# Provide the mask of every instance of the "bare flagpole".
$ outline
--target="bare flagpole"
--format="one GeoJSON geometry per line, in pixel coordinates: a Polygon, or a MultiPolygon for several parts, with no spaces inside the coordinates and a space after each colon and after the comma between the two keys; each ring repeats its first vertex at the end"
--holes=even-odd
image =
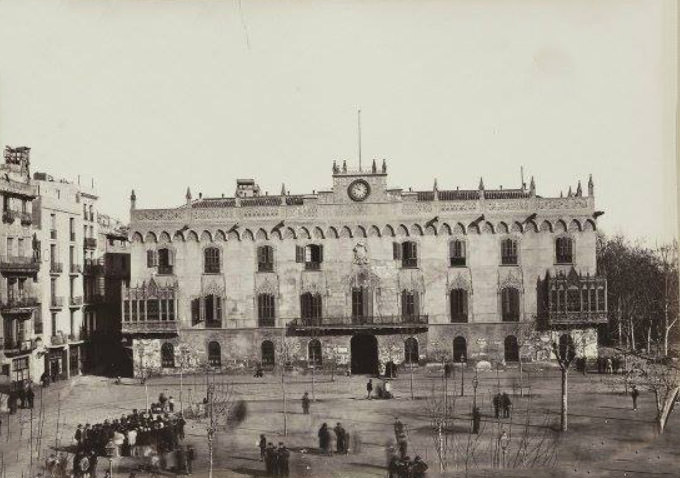
{"type": "Polygon", "coordinates": [[[359,167],[359,171],[363,170],[362,169],[362,154],[361,133],[361,111],[359,108],[358,113],[358,151],[359,167]]]}

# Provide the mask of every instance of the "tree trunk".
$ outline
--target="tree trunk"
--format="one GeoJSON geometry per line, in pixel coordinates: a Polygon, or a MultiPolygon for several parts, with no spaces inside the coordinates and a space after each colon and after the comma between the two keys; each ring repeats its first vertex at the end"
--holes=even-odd
{"type": "Polygon", "coordinates": [[[663,433],[671,413],[674,407],[675,401],[677,396],[680,391],[680,387],[675,387],[667,393],[665,397],[665,401],[661,402],[657,397],[657,430],[659,434],[663,433]],[[658,405],[662,405],[660,409],[658,405]]]}
{"type": "Polygon", "coordinates": [[[648,326],[647,331],[647,341],[646,350],[647,354],[651,354],[651,345],[652,331],[652,327],[651,322],[648,326]]]}
{"type": "Polygon", "coordinates": [[[524,393],[523,380],[523,367],[521,353],[520,351],[518,358],[519,366],[519,379],[520,393],[520,397],[524,396],[523,391],[524,393]]]}
{"type": "Polygon", "coordinates": [[[568,370],[566,367],[562,367],[561,370],[561,431],[564,432],[568,430],[568,370]]]}
{"type": "Polygon", "coordinates": [[[664,329],[663,348],[663,352],[664,357],[668,357],[669,337],[670,329],[667,325],[664,329]]]}
{"type": "Polygon", "coordinates": [[[283,435],[287,437],[287,400],[285,383],[284,374],[285,369],[285,365],[282,365],[281,374],[282,397],[283,405],[283,435]]]}

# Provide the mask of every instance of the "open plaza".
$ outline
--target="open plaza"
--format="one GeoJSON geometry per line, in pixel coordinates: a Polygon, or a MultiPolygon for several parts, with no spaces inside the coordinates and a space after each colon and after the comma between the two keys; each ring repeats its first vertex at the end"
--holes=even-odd
{"type": "MultiPolygon", "coordinates": [[[[409,457],[421,456],[429,467],[427,476],[511,477],[538,476],[569,477],[677,477],[679,416],[672,416],[663,435],[656,435],[654,418],[656,413],[653,393],[642,392],[635,412],[621,375],[569,372],[569,431],[560,434],[560,372],[551,364],[531,364],[524,367],[522,392],[517,368],[476,371],[471,367],[453,370],[447,379],[439,367],[422,367],[391,380],[393,399],[367,399],[367,376],[336,376],[287,373],[284,377],[286,400],[284,405],[281,375],[266,373],[261,379],[250,375],[192,375],[181,377],[162,377],[150,379],[143,386],[139,380],[123,379],[119,385],[107,378],[84,376],[37,390],[34,408],[3,416],[1,443],[2,477],[50,476],[44,466],[50,455],[60,451],[68,457],[67,471],[71,471],[77,425],[93,424],[117,418],[156,401],[161,393],[174,399],[175,412],[183,408],[188,418],[183,445],[192,445],[197,450],[192,477],[209,477],[207,420],[189,417],[189,411],[206,396],[206,381],[218,388],[230,386],[234,401],[245,400],[246,416],[235,426],[218,427],[214,442],[213,477],[267,476],[257,443],[262,434],[275,445],[283,442],[290,453],[290,477],[388,477],[388,458],[396,446],[394,424],[397,417],[407,429],[409,457]],[[350,435],[348,454],[320,453],[317,432],[324,422],[332,429],[339,421],[350,435]],[[493,395],[506,391],[512,402],[510,418],[494,418],[493,395]],[[446,445],[438,446],[438,428],[442,399],[447,401],[452,411],[441,434],[446,445]],[[475,399],[482,415],[479,434],[472,434],[471,410],[475,399]],[[301,398],[304,392],[311,394],[310,414],[302,414],[301,398]]],[[[141,457],[98,458],[96,477],[103,476],[108,469],[114,477],[128,478],[132,472],[139,478],[154,476],[146,467],[148,458],[141,457]]],[[[174,471],[162,470],[156,476],[176,476],[174,471]]],[[[383,381],[373,378],[376,387],[383,381]]]]}

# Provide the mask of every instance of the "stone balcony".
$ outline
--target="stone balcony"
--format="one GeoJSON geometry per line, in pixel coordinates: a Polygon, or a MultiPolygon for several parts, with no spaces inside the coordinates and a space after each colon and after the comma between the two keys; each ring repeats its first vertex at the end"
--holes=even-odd
{"type": "Polygon", "coordinates": [[[61,274],[63,271],[63,264],[60,262],[51,262],[50,265],[50,274],[61,274]]]}
{"type": "Polygon", "coordinates": [[[24,297],[10,298],[0,302],[0,310],[4,315],[15,314],[30,314],[34,309],[40,305],[40,302],[38,298],[34,296],[22,296],[24,297]]]}
{"type": "Polygon", "coordinates": [[[85,249],[96,249],[97,247],[97,239],[95,238],[89,238],[85,237],[84,240],[83,245],[85,249]]]}
{"type": "Polygon", "coordinates": [[[594,324],[607,324],[608,322],[607,312],[601,311],[594,311],[590,312],[586,311],[578,311],[572,312],[558,311],[560,312],[551,311],[545,318],[547,326],[572,326],[594,324]]]}
{"type": "Polygon", "coordinates": [[[82,273],[82,266],[79,264],[70,264],[69,271],[70,275],[77,275],[82,273]]]}
{"type": "Polygon", "coordinates": [[[52,296],[50,302],[50,308],[55,309],[59,309],[63,308],[64,304],[64,298],[61,296],[52,296]]]}
{"type": "Polygon", "coordinates": [[[0,257],[0,271],[4,272],[17,273],[34,274],[38,272],[40,267],[40,263],[35,257],[13,256],[4,255],[0,257]]]}
{"type": "Polygon", "coordinates": [[[6,337],[2,340],[0,340],[0,346],[3,352],[6,357],[13,357],[28,354],[35,350],[37,345],[35,340],[31,339],[25,339],[21,338],[17,339],[10,337],[6,337]]]}
{"type": "Polygon", "coordinates": [[[163,321],[123,321],[121,325],[121,330],[123,334],[135,334],[158,335],[177,335],[179,327],[179,321],[161,320],[163,321]]]}
{"type": "Polygon", "coordinates": [[[393,315],[386,316],[346,317],[297,318],[291,320],[288,324],[289,330],[293,332],[301,332],[319,330],[345,330],[349,332],[356,329],[376,330],[403,329],[418,329],[427,328],[429,321],[428,315],[415,315],[411,316],[393,315]]]}
{"type": "Polygon", "coordinates": [[[69,306],[72,307],[79,307],[83,305],[83,297],[81,296],[73,296],[69,298],[69,306]]]}

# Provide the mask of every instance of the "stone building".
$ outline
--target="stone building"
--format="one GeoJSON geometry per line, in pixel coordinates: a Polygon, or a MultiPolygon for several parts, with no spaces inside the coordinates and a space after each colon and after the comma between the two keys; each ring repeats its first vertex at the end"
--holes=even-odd
{"type": "Polygon", "coordinates": [[[477,189],[439,189],[436,180],[431,191],[415,191],[389,187],[386,163],[368,170],[351,171],[334,163],[331,190],[291,196],[283,187],[280,195],[262,195],[254,180],[238,180],[234,197],[193,198],[189,189],[183,206],[169,209],[137,209],[134,190],[131,196],[131,282],[122,294],[123,332],[131,349],[136,374],[153,372],[168,373],[205,364],[225,368],[263,365],[268,368],[288,361],[303,366],[349,366],[353,373],[372,373],[388,361],[469,360],[516,361],[520,353],[528,359],[548,359],[550,340],[574,341],[581,355],[596,355],[598,325],[606,323],[606,281],[596,275],[596,212],[592,178],[584,194],[580,183],[564,197],[538,197],[534,181],[515,189],[486,189],[481,179],[477,189]]]}
{"type": "Polygon", "coordinates": [[[34,202],[37,194],[36,187],[31,183],[30,172],[30,147],[6,147],[4,151],[4,164],[0,164],[0,195],[2,199],[2,221],[0,225],[0,316],[2,320],[2,338],[0,342],[0,364],[2,372],[0,380],[3,389],[17,386],[28,381],[31,376],[31,369],[36,359],[39,342],[34,333],[34,324],[40,324],[40,295],[37,281],[40,268],[40,251],[33,234],[34,202]]]}

